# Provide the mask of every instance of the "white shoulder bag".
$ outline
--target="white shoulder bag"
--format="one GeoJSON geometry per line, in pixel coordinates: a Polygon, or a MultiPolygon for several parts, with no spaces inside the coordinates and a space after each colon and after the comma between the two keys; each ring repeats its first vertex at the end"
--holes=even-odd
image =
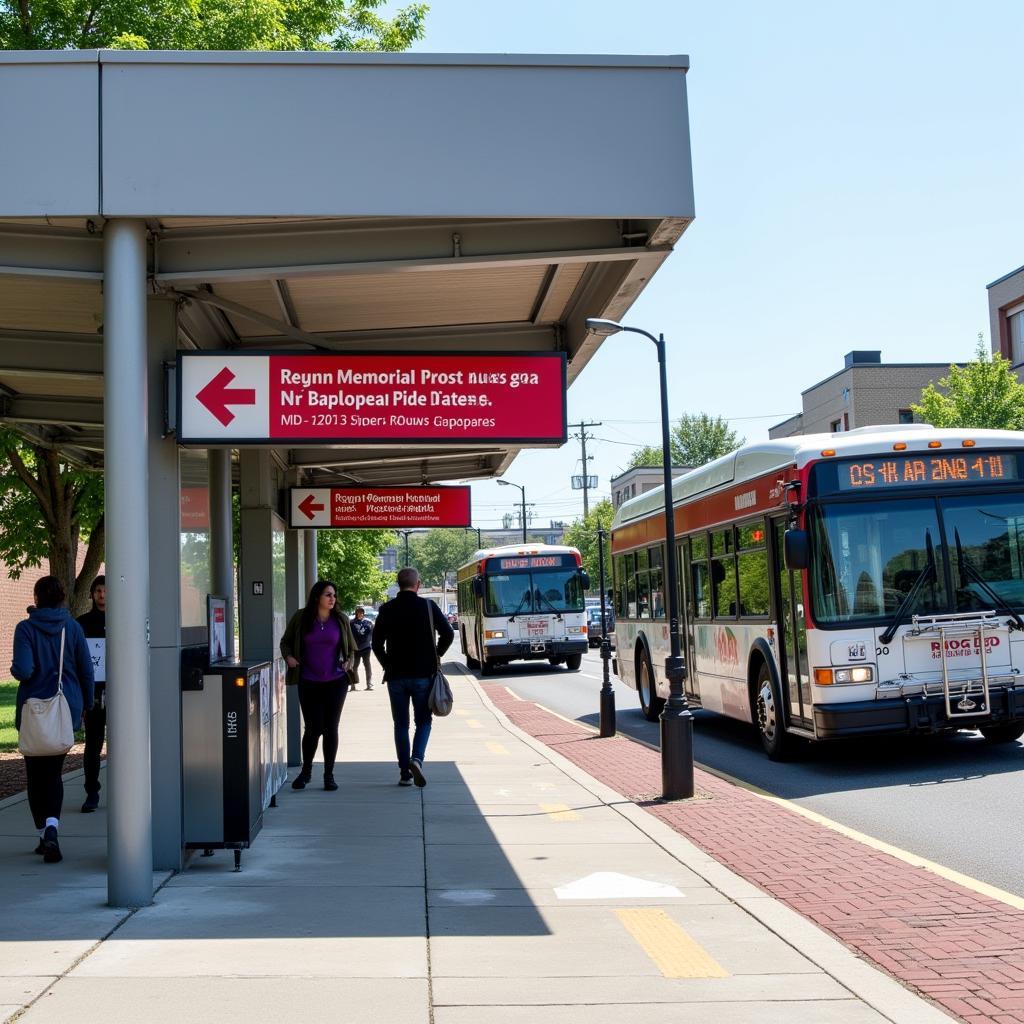
{"type": "Polygon", "coordinates": [[[19,734],[19,750],[25,757],[66,755],[74,743],[74,733],[70,709],[63,691],[62,679],[66,630],[62,629],[57,693],[52,698],[30,698],[23,704],[19,734]]]}

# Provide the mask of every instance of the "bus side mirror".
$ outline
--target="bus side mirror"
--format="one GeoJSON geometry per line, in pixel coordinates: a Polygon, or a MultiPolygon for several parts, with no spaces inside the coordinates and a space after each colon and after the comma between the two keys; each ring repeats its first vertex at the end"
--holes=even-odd
{"type": "Polygon", "coordinates": [[[484,597],[484,581],[479,577],[475,577],[472,582],[472,591],[475,597],[482,598],[484,597]]]}
{"type": "Polygon", "coordinates": [[[590,579],[589,575],[587,571],[581,568],[580,575],[582,585],[585,590],[590,589],[590,579]]]}
{"type": "Polygon", "coordinates": [[[791,528],[784,532],[784,551],[786,568],[790,570],[800,570],[807,569],[809,565],[809,551],[807,530],[791,528]]]}

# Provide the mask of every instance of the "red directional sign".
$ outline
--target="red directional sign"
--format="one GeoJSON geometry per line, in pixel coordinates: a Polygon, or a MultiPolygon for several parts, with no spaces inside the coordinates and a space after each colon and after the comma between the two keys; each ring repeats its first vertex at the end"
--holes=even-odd
{"type": "Polygon", "coordinates": [[[471,525],[470,488],[461,486],[358,488],[292,488],[290,494],[290,527],[295,528],[369,528],[463,527],[471,525]]]}
{"type": "Polygon", "coordinates": [[[468,353],[400,354],[276,354],[179,352],[177,437],[181,443],[243,445],[279,442],[292,446],[353,442],[376,444],[456,444],[486,441],[538,446],[562,444],[566,438],[566,361],[563,353],[482,355],[468,353]]]}

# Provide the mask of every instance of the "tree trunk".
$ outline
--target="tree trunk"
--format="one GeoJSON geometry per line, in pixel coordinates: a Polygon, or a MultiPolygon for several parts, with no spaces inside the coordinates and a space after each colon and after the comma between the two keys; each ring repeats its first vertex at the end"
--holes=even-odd
{"type": "Polygon", "coordinates": [[[82,614],[91,608],[90,591],[91,583],[104,560],[105,554],[105,517],[101,516],[90,536],[82,568],[74,582],[74,594],[73,601],[69,590],[69,605],[76,616],[82,614]]]}

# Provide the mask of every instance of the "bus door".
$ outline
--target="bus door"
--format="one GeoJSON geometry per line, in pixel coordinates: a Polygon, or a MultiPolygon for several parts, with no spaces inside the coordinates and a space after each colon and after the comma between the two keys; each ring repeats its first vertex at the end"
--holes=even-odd
{"type": "Polygon", "coordinates": [[[772,520],[772,558],[774,585],[775,618],[779,634],[775,646],[780,666],[781,684],[786,692],[782,697],[788,709],[790,723],[810,727],[812,713],[806,651],[806,632],[801,583],[799,576],[785,567],[784,554],[784,535],[787,521],[785,516],[772,520]]]}
{"type": "Polygon", "coordinates": [[[677,549],[677,569],[680,592],[679,606],[681,614],[680,630],[682,647],[687,671],[687,677],[684,685],[686,696],[699,705],[700,699],[700,688],[696,665],[693,621],[694,615],[693,584],[690,574],[689,541],[685,539],[677,549]]]}

